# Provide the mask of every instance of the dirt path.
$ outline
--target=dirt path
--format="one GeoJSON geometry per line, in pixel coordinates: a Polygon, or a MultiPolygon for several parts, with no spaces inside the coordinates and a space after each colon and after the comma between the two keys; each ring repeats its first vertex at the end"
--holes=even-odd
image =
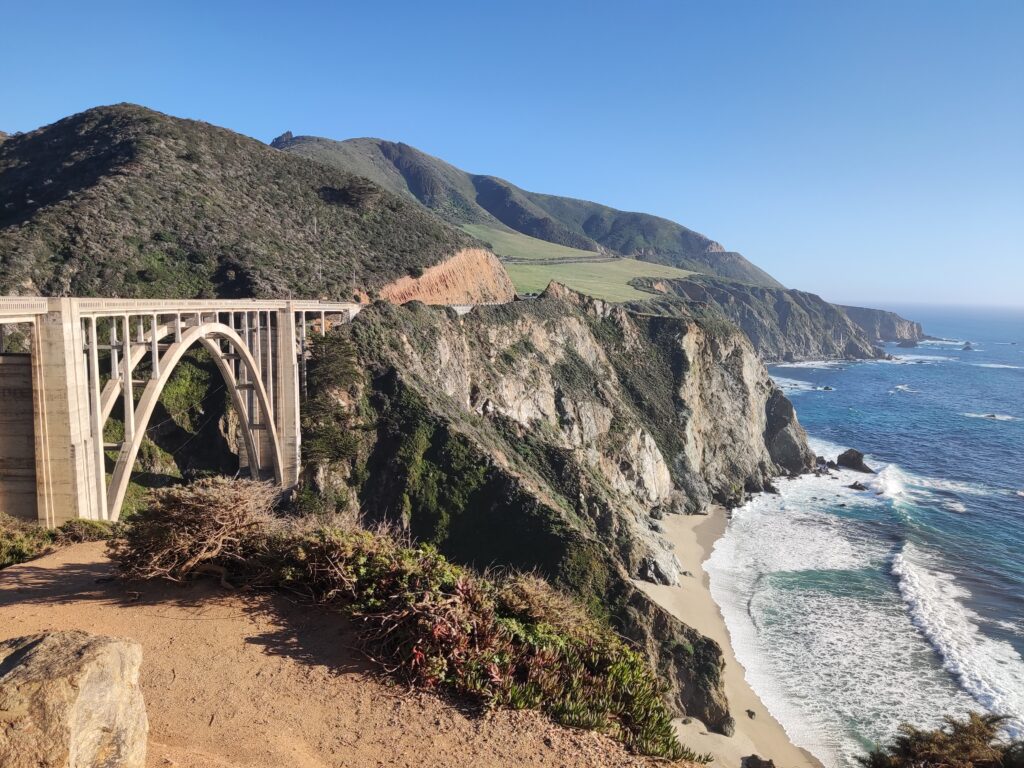
{"type": "Polygon", "coordinates": [[[462,711],[429,694],[413,694],[376,677],[352,645],[352,633],[344,619],[319,610],[295,605],[277,595],[227,594],[208,582],[185,586],[151,583],[127,586],[109,579],[112,570],[99,543],[77,545],[32,562],[0,571],[0,640],[50,629],[74,629],[133,638],[144,646],[143,683],[150,723],[149,766],[189,768],[392,766],[642,766],[665,765],[630,756],[617,744],[595,733],[559,728],[534,713],[500,712],[482,716],[462,711]]]}

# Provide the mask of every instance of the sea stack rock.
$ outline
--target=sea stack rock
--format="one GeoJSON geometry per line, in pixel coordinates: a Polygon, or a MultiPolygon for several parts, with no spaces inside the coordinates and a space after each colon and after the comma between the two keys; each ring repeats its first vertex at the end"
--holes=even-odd
{"type": "Polygon", "coordinates": [[[0,764],[6,768],[36,768],[43,766],[122,768],[145,768],[148,722],[139,676],[143,649],[137,642],[74,631],[58,631],[16,638],[0,643],[0,764]]]}
{"type": "Polygon", "coordinates": [[[864,454],[856,449],[848,449],[839,455],[836,462],[838,466],[864,473],[875,474],[875,471],[868,466],[864,461],[864,454]]]}

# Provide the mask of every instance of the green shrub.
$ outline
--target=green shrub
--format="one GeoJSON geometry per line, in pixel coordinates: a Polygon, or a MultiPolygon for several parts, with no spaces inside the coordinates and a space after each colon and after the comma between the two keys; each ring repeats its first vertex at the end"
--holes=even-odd
{"type": "Polygon", "coordinates": [[[451,563],[430,545],[408,546],[387,534],[348,527],[329,517],[277,517],[266,514],[272,500],[265,485],[249,481],[210,480],[187,487],[154,491],[151,506],[120,528],[110,550],[125,577],[184,579],[205,570],[237,585],[279,588],[345,612],[355,620],[363,650],[385,669],[411,685],[453,692],[485,705],[541,710],[558,723],[607,732],[635,751],[668,758],[707,761],[679,744],[662,696],[664,690],[643,657],[578,604],[535,575],[488,577],[451,563]]]}
{"type": "Polygon", "coordinates": [[[45,528],[36,524],[22,522],[4,513],[0,513],[0,569],[36,558],[63,546],[82,542],[106,539],[110,533],[110,526],[106,523],[89,520],[71,520],[54,529],[45,528]]]}
{"type": "Polygon", "coordinates": [[[943,728],[932,730],[922,730],[909,725],[901,726],[899,734],[890,745],[878,748],[858,760],[864,768],[1024,768],[1024,742],[1002,740],[999,731],[1007,719],[999,716],[971,713],[963,720],[947,717],[943,728]]]}

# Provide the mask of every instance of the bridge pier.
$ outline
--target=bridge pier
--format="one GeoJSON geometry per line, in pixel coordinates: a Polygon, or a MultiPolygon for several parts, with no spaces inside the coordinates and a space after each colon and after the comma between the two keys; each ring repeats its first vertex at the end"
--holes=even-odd
{"type": "Polygon", "coordinates": [[[83,330],[77,308],[71,299],[50,299],[48,312],[34,322],[32,368],[38,522],[47,526],[55,526],[74,518],[101,519],[106,517],[97,497],[95,478],[102,467],[97,468],[90,419],[90,405],[83,330]]]}
{"type": "Polygon", "coordinates": [[[297,324],[294,306],[290,301],[285,308],[277,312],[277,346],[279,358],[276,368],[276,381],[275,388],[278,398],[276,413],[277,429],[282,448],[282,470],[283,481],[286,486],[293,486],[298,482],[300,469],[301,445],[300,400],[300,361],[301,349],[297,351],[297,335],[304,332],[305,323],[297,324]]]}

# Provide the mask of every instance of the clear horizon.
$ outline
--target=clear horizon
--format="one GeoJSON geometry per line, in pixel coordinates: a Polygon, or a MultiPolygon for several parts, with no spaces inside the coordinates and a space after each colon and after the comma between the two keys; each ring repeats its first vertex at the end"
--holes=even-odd
{"type": "Polygon", "coordinates": [[[741,253],[787,285],[842,303],[1024,307],[1024,3],[1006,0],[987,2],[867,2],[845,7],[792,0],[769,5],[733,1],[704,8],[691,4],[526,3],[491,9],[468,3],[348,8],[304,1],[288,6],[235,3],[137,6],[129,3],[10,7],[5,15],[13,34],[0,54],[0,66],[12,74],[0,88],[0,131],[27,131],[96,105],[130,101],[177,116],[204,120],[267,141],[285,131],[340,139],[368,135],[406,142],[470,172],[500,176],[528,190],[577,197],[673,219],[741,253]]]}

